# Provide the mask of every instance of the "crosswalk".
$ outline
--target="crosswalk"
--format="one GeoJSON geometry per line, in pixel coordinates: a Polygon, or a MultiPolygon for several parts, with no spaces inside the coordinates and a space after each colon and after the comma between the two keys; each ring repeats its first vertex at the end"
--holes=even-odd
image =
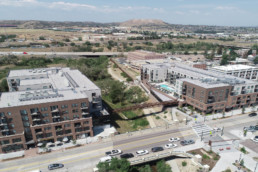
{"type": "Polygon", "coordinates": [[[200,137],[203,135],[204,136],[206,135],[210,135],[212,131],[212,129],[210,127],[205,124],[199,123],[200,124],[196,124],[192,126],[192,127],[196,134],[200,137]]]}

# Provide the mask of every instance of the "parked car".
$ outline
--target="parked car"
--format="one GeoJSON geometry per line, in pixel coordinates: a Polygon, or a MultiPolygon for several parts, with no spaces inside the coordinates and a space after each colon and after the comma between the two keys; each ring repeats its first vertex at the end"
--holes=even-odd
{"type": "Polygon", "coordinates": [[[110,162],[112,158],[111,156],[107,156],[100,158],[100,162],[110,162]]]}
{"type": "Polygon", "coordinates": [[[132,158],[135,156],[131,153],[127,153],[120,155],[120,159],[121,158],[127,159],[132,158]]]}
{"type": "Polygon", "coordinates": [[[157,152],[165,150],[161,147],[154,147],[150,150],[152,150],[152,152],[157,152]]]}
{"type": "Polygon", "coordinates": [[[180,140],[180,138],[176,137],[175,138],[173,137],[168,140],[171,142],[181,141],[180,140]]]}
{"type": "Polygon", "coordinates": [[[194,144],[195,142],[195,141],[191,139],[189,140],[184,140],[180,142],[182,144],[180,145],[186,146],[184,145],[194,144]]]}
{"type": "Polygon", "coordinates": [[[247,130],[249,132],[254,132],[258,130],[258,125],[254,126],[244,127],[244,130],[247,130]]]}
{"type": "Polygon", "coordinates": [[[140,150],[135,153],[139,156],[145,155],[149,153],[148,150],[140,150]]]}
{"type": "Polygon", "coordinates": [[[257,113],[253,113],[255,112],[251,113],[248,115],[250,117],[257,116],[257,113]]]}
{"type": "Polygon", "coordinates": [[[169,143],[170,144],[166,144],[165,147],[166,148],[168,149],[177,147],[177,144],[169,143]]]}
{"type": "Polygon", "coordinates": [[[258,141],[258,136],[255,136],[252,140],[257,143],[258,141]]]}
{"type": "Polygon", "coordinates": [[[113,156],[117,155],[122,154],[122,151],[119,149],[114,149],[116,150],[112,150],[105,153],[105,154],[109,156],[113,156]]]}
{"type": "Polygon", "coordinates": [[[65,165],[60,163],[56,163],[54,164],[50,164],[48,167],[49,170],[55,170],[53,169],[63,168],[64,166],[65,165]]]}
{"type": "Polygon", "coordinates": [[[213,127],[213,131],[217,131],[217,132],[222,130],[223,129],[219,127],[215,127],[214,129],[213,127]]]}

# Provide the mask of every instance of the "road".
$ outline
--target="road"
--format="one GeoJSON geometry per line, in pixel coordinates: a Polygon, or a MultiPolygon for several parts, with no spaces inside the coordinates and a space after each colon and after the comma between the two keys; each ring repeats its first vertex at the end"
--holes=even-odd
{"type": "Polygon", "coordinates": [[[50,56],[115,56],[121,54],[120,52],[25,52],[28,54],[24,54],[24,52],[20,52],[22,51],[18,52],[0,52],[0,55],[15,55],[20,56],[33,55],[50,56]]]}
{"type": "MultiPolygon", "coordinates": [[[[150,151],[151,148],[155,146],[163,146],[167,143],[170,137],[180,137],[181,140],[191,138],[195,140],[199,138],[192,129],[191,126],[184,126],[182,127],[172,127],[167,129],[161,130],[156,130],[152,132],[139,134],[117,136],[111,139],[110,138],[104,141],[90,144],[80,147],[68,150],[58,152],[35,156],[36,157],[18,159],[16,160],[1,162],[0,168],[0,172],[13,171],[11,172],[18,171],[23,172],[27,171],[31,171],[36,169],[40,169],[44,172],[44,171],[48,171],[47,166],[52,163],[58,162],[63,163],[65,167],[55,171],[81,171],[81,169],[91,169],[98,163],[99,159],[104,156],[106,151],[119,148],[125,152],[130,152],[135,154],[136,150],[146,149],[150,151]]],[[[253,118],[249,118],[246,116],[237,116],[229,119],[215,120],[206,123],[212,127],[220,127],[225,126],[225,135],[229,134],[230,138],[231,136],[230,130],[237,128],[244,126],[252,125],[258,122],[253,118]]],[[[179,147],[177,149],[181,150],[185,150],[185,147],[182,147],[177,143],[179,147]]],[[[218,139],[222,139],[219,136],[218,139]]]]}

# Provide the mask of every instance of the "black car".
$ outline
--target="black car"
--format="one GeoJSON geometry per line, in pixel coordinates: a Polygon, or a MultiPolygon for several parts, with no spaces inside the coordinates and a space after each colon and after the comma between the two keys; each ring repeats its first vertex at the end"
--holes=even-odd
{"type": "Polygon", "coordinates": [[[195,142],[195,141],[191,139],[189,140],[184,140],[180,142],[182,144],[180,145],[186,146],[184,145],[194,144],[195,142]]]}
{"type": "Polygon", "coordinates": [[[127,153],[120,155],[120,159],[121,158],[127,159],[132,158],[135,156],[131,153],[127,153]]]}
{"type": "Polygon", "coordinates": [[[55,170],[53,169],[63,168],[64,166],[64,165],[60,163],[56,163],[54,164],[50,164],[48,167],[49,170],[55,170]]]}
{"type": "Polygon", "coordinates": [[[257,113],[250,113],[248,116],[250,117],[257,116],[257,113]]]}
{"type": "Polygon", "coordinates": [[[157,152],[165,150],[161,147],[154,147],[150,150],[152,150],[152,152],[157,152]]]}

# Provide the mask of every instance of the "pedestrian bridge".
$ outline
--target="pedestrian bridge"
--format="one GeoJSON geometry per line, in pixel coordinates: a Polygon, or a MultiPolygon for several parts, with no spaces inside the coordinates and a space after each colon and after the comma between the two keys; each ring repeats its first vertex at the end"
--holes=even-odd
{"type": "Polygon", "coordinates": [[[187,153],[183,151],[161,151],[163,152],[159,152],[136,157],[129,160],[131,165],[132,166],[141,164],[146,163],[152,161],[160,160],[163,159],[168,158],[174,156],[182,156],[192,158],[194,157],[194,155],[187,153]]]}

